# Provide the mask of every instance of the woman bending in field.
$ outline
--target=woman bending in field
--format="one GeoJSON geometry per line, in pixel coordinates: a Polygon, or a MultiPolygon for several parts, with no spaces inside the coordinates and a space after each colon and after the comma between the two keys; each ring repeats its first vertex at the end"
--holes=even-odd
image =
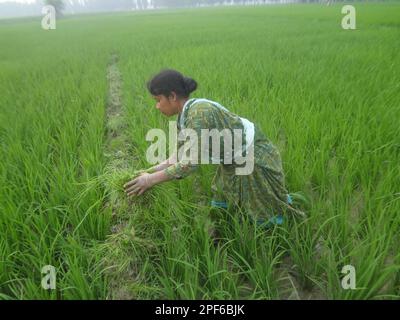
{"type": "MultiPolygon", "coordinates": [[[[291,206],[291,199],[285,187],[284,176],[280,154],[276,147],[266,138],[260,129],[251,122],[231,112],[217,102],[206,99],[189,98],[190,94],[198,88],[196,81],[183,75],[175,70],[164,70],[152,78],[147,84],[148,89],[157,102],[156,108],[168,117],[178,114],[177,124],[178,134],[184,129],[193,129],[197,134],[200,140],[202,129],[217,129],[220,133],[225,128],[235,137],[234,131],[243,133],[242,140],[247,155],[251,146],[251,155],[254,161],[252,171],[248,174],[238,174],[238,168],[244,166],[238,164],[236,151],[233,155],[233,159],[230,163],[224,162],[225,140],[220,138],[218,168],[212,184],[213,198],[210,206],[226,208],[232,206],[240,209],[248,214],[250,218],[258,224],[281,224],[286,213],[305,214],[291,206]]],[[[127,196],[140,195],[150,188],[157,184],[174,179],[181,179],[193,173],[201,165],[200,161],[192,163],[178,159],[176,153],[167,160],[142,172],[139,176],[124,185],[127,196]]],[[[208,154],[212,156],[212,149],[208,154]]],[[[243,152],[239,155],[243,156],[243,152]]]]}

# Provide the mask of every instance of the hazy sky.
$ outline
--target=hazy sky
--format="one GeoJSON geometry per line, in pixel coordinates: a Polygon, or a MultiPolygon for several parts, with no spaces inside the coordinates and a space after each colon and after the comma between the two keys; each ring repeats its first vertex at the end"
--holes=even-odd
{"type": "Polygon", "coordinates": [[[11,2],[26,3],[33,3],[37,1],[35,0],[0,0],[0,3],[7,2],[11,2]]]}

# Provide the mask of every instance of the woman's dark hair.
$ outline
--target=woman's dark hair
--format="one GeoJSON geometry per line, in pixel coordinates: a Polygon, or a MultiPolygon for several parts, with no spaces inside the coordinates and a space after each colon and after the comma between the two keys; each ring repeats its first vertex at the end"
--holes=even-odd
{"type": "Polygon", "coordinates": [[[147,83],[147,88],[152,95],[164,95],[165,97],[169,97],[173,90],[178,97],[182,97],[186,98],[189,97],[190,93],[196,90],[198,85],[194,79],[184,76],[179,72],[175,70],[170,69],[166,69],[161,71],[150,80],[147,83]]]}

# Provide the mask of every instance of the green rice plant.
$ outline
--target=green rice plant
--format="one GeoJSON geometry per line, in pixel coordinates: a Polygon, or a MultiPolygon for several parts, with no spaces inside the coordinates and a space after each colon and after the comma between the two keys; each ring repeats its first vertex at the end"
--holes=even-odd
{"type": "Polygon", "coordinates": [[[212,8],[120,13],[77,17],[59,21],[56,32],[42,32],[34,19],[0,21],[0,219],[0,299],[193,299],[270,299],[287,297],[301,299],[321,297],[331,299],[398,299],[400,294],[399,225],[399,125],[394,119],[399,119],[399,57],[396,45],[399,38],[398,3],[357,3],[357,31],[340,29],[340,3],[326,7],[318,4],[212,8]],[[248,221],[241,221],[242,212],[220,217],[218,241],[210,234],[214,224],[210,212],[211,182],[216,166],[202,167],[197,176],[156,186],[141,197],[127,198],[122,186],[139,173],[134,168],[149,168],[145,155],[150,142],[144,140],[149,129],[158,128],[168,131],[170,121],[158,112],[145,84],[150,76],[165,67],[174,68],[196,79],[200,85],[194,96],[218,101],[234,112],[255,122],[280,150],[288,188],[297,206],[307,213],[307,219],[300,221],[289,219],[287,225],[262,233],[248,221]],[[49,292],[41,287],[41,267],[52,264],[57,270],[57,289],[49,292]],[[344,265],[353,265],[356,271],[356,290],[344,290],[341,285],[344,265]],[[116,52],[119,56],[109,75],[110,55],[116,52]],[[109,81],[114,81],[113,94],[109,95],[109,81]]]}

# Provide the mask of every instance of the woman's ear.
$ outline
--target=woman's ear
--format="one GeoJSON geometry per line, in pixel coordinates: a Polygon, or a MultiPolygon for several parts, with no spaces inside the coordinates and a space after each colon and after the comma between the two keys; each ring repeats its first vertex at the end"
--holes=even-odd
{"type": "Polygon", "coordinates": [[[173,90],[171,93],[172,100],[175,101],[177,100],[177,96],[175,92],[173,90]]]}

